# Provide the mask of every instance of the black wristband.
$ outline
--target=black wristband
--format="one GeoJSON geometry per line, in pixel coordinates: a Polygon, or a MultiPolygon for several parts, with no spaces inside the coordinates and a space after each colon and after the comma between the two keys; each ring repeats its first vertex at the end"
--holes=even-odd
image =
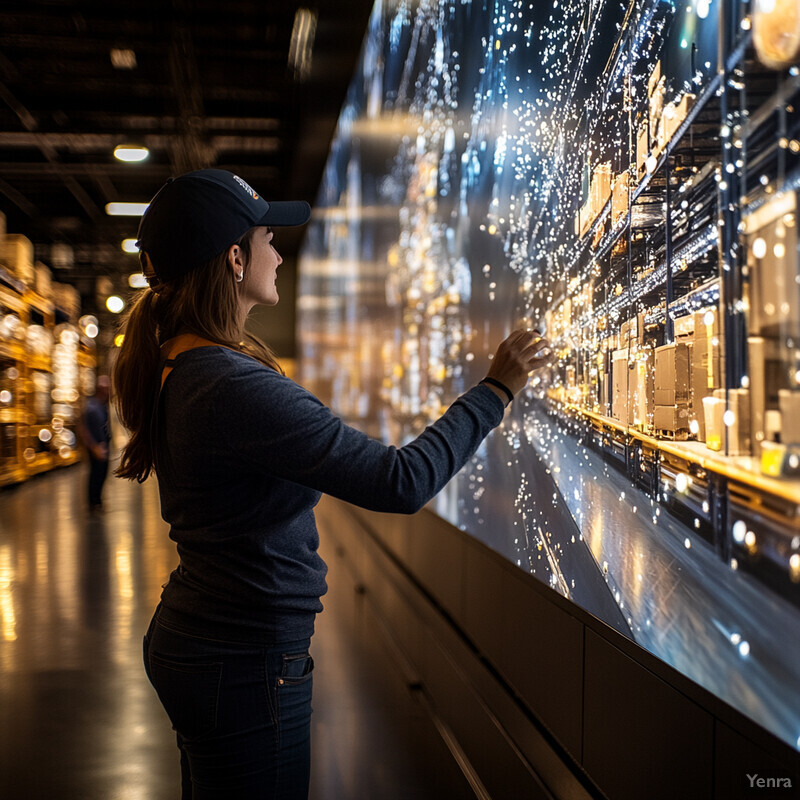
{"type": "Polygon", "coordinates": [[[490,377],[486,377],[479,382],[481,383],[485,383],[493,386],[499,389],[505,393],[508,398],[510,404],[514,399],[514,395],[511,391],[506,385],[499,381],[490,377]]]}

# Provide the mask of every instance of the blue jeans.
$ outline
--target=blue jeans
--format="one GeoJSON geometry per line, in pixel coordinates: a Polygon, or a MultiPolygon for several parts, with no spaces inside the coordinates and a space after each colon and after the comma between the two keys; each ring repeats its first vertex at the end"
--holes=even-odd
{"type": "Polygon", "coordinates": [[[266,645],[218,641],[196,637],[170,628],[159,622],[157,609],[144,640],[144,660],[146,671],[175,729],[181,756],[182,800],[307,800],[310,768],[310,728],[313,660],[309,654],[309,640],[266,645]]]}

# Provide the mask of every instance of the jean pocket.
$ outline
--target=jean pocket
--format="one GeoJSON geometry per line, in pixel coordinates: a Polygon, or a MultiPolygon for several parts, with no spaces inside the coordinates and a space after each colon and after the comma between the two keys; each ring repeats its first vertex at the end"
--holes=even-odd
{"type": "Polygon", "coordinates": [[[218,662],[198,663],[184,663],[168,660],[151,653],[149,660],[149,677],[174,728],[185,740],[197,739],[212,732],[216,726],[219,690],[222,670],[222,664],[218,662]]]}
{"type": "Polygon", "coordinates": [[[310,654],[306,652],[294,654],[283,654],[281,671],[278,677],[277,683],[279,687],[298,685],[306,682],[311,679],[314,666],[314,661],[310,654]]]}

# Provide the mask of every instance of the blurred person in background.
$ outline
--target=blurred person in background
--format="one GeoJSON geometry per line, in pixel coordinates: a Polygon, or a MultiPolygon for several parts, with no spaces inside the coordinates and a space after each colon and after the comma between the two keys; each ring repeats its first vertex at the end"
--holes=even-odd
{"type": "Polygon", "coordinates": [[[102,491],[108,472],[110,444],[111,440],[109,413],[110,379],[105,374],[97,377],[95,393],[87,402],[81,420],[81,435],[89,457],[88,500],[90,511],[102,509],[102,491]]]}
{"type": "Polygon", "coordinates": [[[116,473],[142,482],[156,470],[163,513],[181,560],[168,580],[144,640],[145,669],[177,733],[184,799],[307,798],[309,784],[312,663],[309,647],[328,569],[319,555],[314,510],[322,492],[376,511],[413,513],[430,500],[470,458],[486,435],[503,420],[505,407],[526,384],[531,371],[547,363],[547,342],[535,333],[515,330],[499,347],[484,380],[457,399],[444,415],[412,442],[398,450],[346,425],[315,397],[285,376],[271,350],[245,330],[246,317],[256,304],[274,306],[279,299],[275,276],[282,260],[275,247],[273,228],[307,223],[311,208],[304,202],[267,202],[242,179],[224,170],[205,169],[169,180],[153,199],[141,222],[138,243],[144,273],[150,286],[140,294],[124,322],[124,340],[114,370],[114,392],[121,420],[131,433],[116,473]]]}

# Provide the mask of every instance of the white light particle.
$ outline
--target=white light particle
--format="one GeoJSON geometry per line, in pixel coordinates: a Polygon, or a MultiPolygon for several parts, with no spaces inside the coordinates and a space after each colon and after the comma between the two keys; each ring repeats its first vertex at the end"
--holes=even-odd
{"type": "Polygon", "coordinates": [[[747,657],[750,652],[750,644],[746,641],[742,641],[738,647],[740,655],[743,657],[747,657]]]}
{"type": "Polygon", "coordinates": [[[739,520],[733,524],[732,529],[732,534],[734,541],[740,544],[744,542],[747,529],[745,522],[741,520],[739,520]]]}

